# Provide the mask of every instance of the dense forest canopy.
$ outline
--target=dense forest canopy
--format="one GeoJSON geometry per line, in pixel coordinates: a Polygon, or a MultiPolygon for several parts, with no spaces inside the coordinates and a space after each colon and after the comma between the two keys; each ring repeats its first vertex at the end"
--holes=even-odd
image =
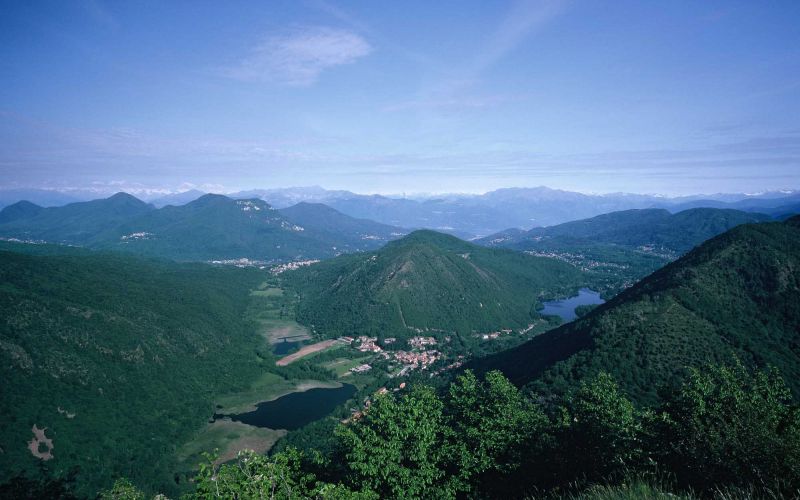
{"type": "Polygon", "coordinates": [[[163,262],[109,254],[96,254],[69,248],[26,245],[29,250],[53,255],[31,255],[2,251],[0,257],[0,395],[1,400],[0,465],[3,481],[18,473],[37,475],[41,466],[58,478],[78,466],[77,492],[88,496],[117,476],[125,476],[145,486],[171,492],[175,484],[170,454],[212,411],[212,394],[242,387],[264,369],[262,341],[244,318],[249,291],[263,280],[257,271],[163,262]],[[44,461],[34,457],[26,445],[33,437],[33,425],[42,430],[53,446],[52,459],[44,461]]]}

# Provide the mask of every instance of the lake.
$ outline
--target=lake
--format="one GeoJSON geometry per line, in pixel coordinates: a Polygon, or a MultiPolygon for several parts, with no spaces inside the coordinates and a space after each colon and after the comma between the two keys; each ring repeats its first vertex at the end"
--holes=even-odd
{"type": "Polygon", "coordinates": [[[254,426],[275,429],[295,430],[307,424],[326,416],[339,405],[345,402],[355,394],[357,388],[345,383],[341,388],[316,388],[301,392],[291,393],[271,401],[258,403],[254,411],[231,415],[219,414],[214,414],[213,419],[216,420],[228,417],[235,421],[254,426]]]}
{"type": "Polygon", "coordinates": [[[599,292],[596,292],[587,288],[581,288],[577,296],[561,300],[544,302],[544,308],[538,312],[543,315],[559,316],[566,322],[574,320],[577,316],[575,312],[576,307],[583,305],[599,305],[605,302],[600,296],[599,292]]]}
{"type": "Polygon", "coordinates": [[[285,355],[297,349],[294,349],[299,346],[301,342],[294,342],[285,341],[274,344],[272,349],[274,354],[279,355],[285,355]]]}

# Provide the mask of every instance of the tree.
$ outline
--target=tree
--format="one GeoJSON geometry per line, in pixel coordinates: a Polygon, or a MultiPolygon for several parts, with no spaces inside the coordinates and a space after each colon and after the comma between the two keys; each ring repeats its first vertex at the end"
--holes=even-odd
{"type": "Polygon", "coordinates": [[[738,360],[731,366],[709,366],[703,370],[693,369],[680,390],[671,396],[653,427],[657,437],[656,448],[661,451],[660,459],[666,468],[674,472],[681,483],[699,490],[706,491],[722,485],[760,485],[796,494],[800,484],[800,414],[783,380],[775,370],[750,373],[738,360]]]}
{"type": "Polygon", "coordinates": [[[446,408],[454,433],[456,458],[454,459],[458,477],[463,482],[482,483],[481,488],[498,486],[497,476],[510,473],[519,468],[525,454],[529,452],[534,440],[547,426],[548,421],[543,412],[528,399],[506,378],[498,371],[488,372],[482,382],[470,371],[466,371],[450,387],[446,408]]]}
{"type": "Polygon", "coordinates": [[[269,457],[250,451],[240,452],[235,463],[227,464],[218,467],[214,463],[214,457],[207,454],[208,463],[201,465],[196,481],[196,492],[183,498],[201,500],[222,498],[231,499],[268,498],[275,500],[285,500],[306,498],[368,500],[375,500],[376,496],[367,492],[354,492],[341,485],[330,484],[315,480],[315,476],[302,468],[303,455],[295,449],[290,448],[269,457]]]}
{"type": "Polygon", "coordinates": [[[350,485],[375,491],[383,498],[451,498],[455,494],[452,480],[445,477],[444,464],[449,453],[447,449],[447,430],[443,413],[443,405],[430,387],[418,386],[402,397],[396,398],[391,394],[377,395],[371,405],[363,413],[362,417],[338,428],[336,433],[347,470],[347,480],[350,485]]]}
{"type": "Polygon", "coordinates": [[[601,372],[598,376],[583,383],[570,400],[564,416],[561,432],[561,446],[566,455],[562,455],[565,465],[574,471],[578,479],[584,479],[591,482],[606,480],[625,473],[640,466],[644,457],[642,443],[642,426],[639,414],[631,402],[621,391],[611,375],[601,372]]]}
{"type": "Polygon", "coordinates": [[[99,497],[103,500],[145,500],[145,494],[135,486],[126,478],[119,478],[114,483],[113,487],[109,490],[102,491],[99,497]]]}

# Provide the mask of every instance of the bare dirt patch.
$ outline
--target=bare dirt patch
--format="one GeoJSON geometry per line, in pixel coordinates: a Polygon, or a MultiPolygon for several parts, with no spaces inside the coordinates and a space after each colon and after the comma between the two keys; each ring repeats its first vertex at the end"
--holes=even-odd
{"type": "Polygon", "coordinates": [[[52,453],[54,447],[53,444],[52,439],[46,437],[45,432],[48,428],[39,429],[35,423],[32,428],[34,438],[28,443],[28,447],[34,457],[38,458],[45,461],[55,458],[52,453]],[[47,447],[46,451],[41,451],[42,446],[47,447]]]}
{"type": "Polygon", "coordinates": [[[328,348],[334,345],[339,341],[336,340],[328,340],[305,346],[296,352],[288,355],[275,362],[277,366],[285,366],[301,358],[328,348]]]}
{"type": "Polygon", "coordinates": [[[260,428],[227,419],[222,419],[206,425],[193,440],[185,444],[177,453],[178,461],[196,464],[206,461],[202,456],[203,452],[217,450],[218,455],[214,461],[217,465],[235,459],[239,452],[245,450],[252,450],[258,453],[266,453],[288,431],[260,428]]]}
{"type": "Polygon", "coordinates": [[[229,421],[218,421],[211,425],[218,425],[224,429],[242,434],[242,436],[233,440],[228,442],[215,461],[215,464],[220,464],[235,459],[239,452],[245,450],[252,450],[259,454],[263,454],[270,450],[279,439],[289,431],[283,430],[261,429],[237,422],[229,421]]]}
{"type": "Polygon", "coordinates": [[[269,343],[273,344],[281,342],[286,338],[291,341],[309,340],[311,337],[307,329],[295,322],[283,320],[263,320],[264,329],[263,334],[269,343]]]}

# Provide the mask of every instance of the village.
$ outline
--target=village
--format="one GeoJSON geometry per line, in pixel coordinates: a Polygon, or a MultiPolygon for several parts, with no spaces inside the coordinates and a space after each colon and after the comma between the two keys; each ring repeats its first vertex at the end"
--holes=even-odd
{"type": "MultiPolygon", "coordinates": [[[[339,340],[352,346],[359,352],[376,354],[383,360],[401,365],[403,367],[391,377],[401,377],[406,375],[410,372],[417,369],[424,370],[428,368],[438,360],[442,359],[442,352],[428,347],[439,344],[434,337],[423,337],[419,336],[413,337],[407,341],[411,350],[385,350],[385,346],[392,345],[397,342],[397,338],[393,337],[386,338],[382,341],[384,348],[379,345],[377,337],[361,336],[357,337],[341,337],[339,340]]],[[[372,365],[364,363],[349,370],[353,373],[363,373],[373,369],[372,365]]]]}
{"type": "Polygon", "coordinates": [[[272,267],[269,271],[274,275],[278,275],[282,273],[287,271],[296,270],[302,267],[309,266],[320,261],[317,259],[308,259],[310,260],[295,261],[282,264],[272,267]]]}

